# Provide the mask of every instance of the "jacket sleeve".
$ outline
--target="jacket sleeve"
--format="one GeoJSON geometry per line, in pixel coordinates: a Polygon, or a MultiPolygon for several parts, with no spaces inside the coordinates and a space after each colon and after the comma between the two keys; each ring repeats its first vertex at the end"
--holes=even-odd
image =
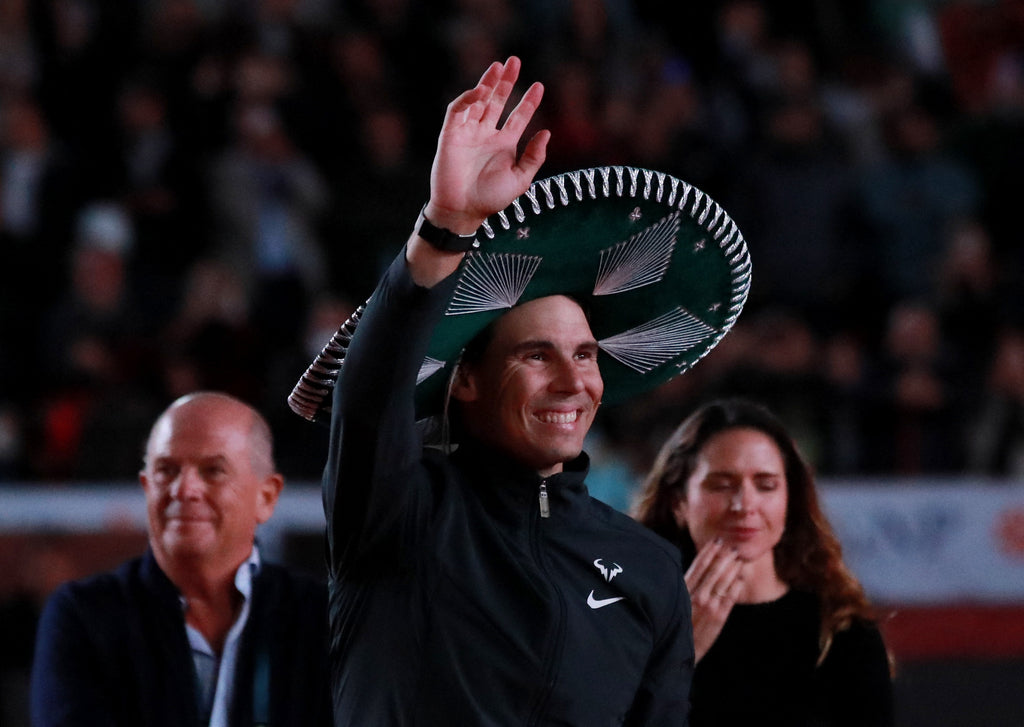
{"type": "Polygon", "coordinates": [[[690,691],[695,665],[695,658],[692,632],[690,599],[681,571],[678,567],[674,570],[677,576],[673,610],[663,633],[655,643],[643,680],[624,724],[630,727],[684,727],[688,725],[690,691]]]}
{"type": "Polygon", "coordinates": [[[415,393],[418,372],[437,321],[441,317],[458,277],[454,275],[428,290],[415,284],[408,273],[404,250],[387,271],[371,297],[348,348],[333,395],[329,451],[323,479],[323,499],[328,528],[328,554],[332,571],[353,565],[358,557],[370,551],[379,554],[411,535],[411,524],[422,521],[416,516],[430,499],[421,438],[416,428],[415,393]]]}
{"type": "Polygon", "coordinates": [[[31,723],[35,727],[111,726],[117,724],[110,700],[111,696],[103,683],[104,666],[100,655],[92,642],[91,631],[67,586],[58,589],[47,601],[38,626],[31,677],[30,694],[31,723]]]}

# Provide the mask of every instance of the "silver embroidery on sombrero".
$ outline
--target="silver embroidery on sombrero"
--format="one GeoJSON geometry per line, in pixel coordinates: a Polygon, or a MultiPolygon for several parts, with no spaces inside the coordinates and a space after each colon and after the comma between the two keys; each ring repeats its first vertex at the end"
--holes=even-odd
{"type": "Polygon", "coordinates": [[[428,378],[439,370],[445,367],[445,362],[438,359],[427,356],[424,359],[419,370],[416,381],[417,385],[428,378]]]}
{"type": "MultiPolygon", "coordinates": [[[[652,199],[677,208],[696,220],[701,202],[707,200],[699,222],[703,225],[712,205],[706,195],[687,183],[661,172],[622,166],[607,166],[570,172],[535,182],[510,205],[511,216],[508,209],[497,212],[496,219],[501,228],[508,230],[516,223],[524,223],[528,212],[538,215],[559,205],[567,206],[575,200],[621,197],[652,199]],[[696,192],[691,210],[684,209],[692,191],[696,192]]],[[[487,238],[494,238],[497,233],[489,220],[484,222],[481,229],[487,238]]],[[[715,203],[716,219],[725,212],[715,203]]],[[[709,230],[715,225],[713,223],[705,225],[709,230]]]]}
{"type": "Polygon", "coordinates": [[[669,360],[707,340],[709,335],[719,333],[716,329],[704,323],[681,307],[672,310],[644,324],[602,340],[598,342],[599,347],[618,361],[643,375],[669,360]]]}
{"type": "Polygon", "coordinates": [[[560,175],[554,179],[559,191],[559,199],[562,205],[565,206],[569,204],[569,198],[566,186],[567,179],[567,175],[560,175]]]}
{"type": "Polygon", "coordinates": [[[732,230],[727,238],[721,243],[721,247],[725,249],[729,239],[735,237],[735,241],[726,250],[726,254],[731,256],[728,261],[732,274],[732,296],[729,309],[730,315],[722,330],[727,331],[734,323],[741,311],[748,296],[751,284],[752,265],[748,250],[741,235],[736,228],[734,223],[729,220],[732,230]]]}
{"type": "Polygon", "coordinates": [[[471,254],[466,258],[464,271],[460,278],[445,315],[457,315],[509,308],[516,304],[543,260],[540,256],[501,253],[497,254],[471,254]]]}
{"type": "Polygon", "coordinates": [[[600,261],[593,294],[599,296],[619,293],[659,282],[668,270],[680,226],[679,212],[674,212],[623,242],[600,251],[600,261]]]}
{"type": "Polygon", "coordinates": [[[300,378],[288,397],[288,404],[293,411],[310,421],[316,421],[330,416],[332,399],[331,395],[350,342],[366,306],[365,302],[357,308],[335,333],[300,378]]]}
{"type": "MultiPolygon", "coordinates": [[[[696,355],[674,364],[681,371],[690,368],[706,355],[733,326],[744,306],[751,286],[751,261],[743,235],[725,210],[699,189],[673,176],[649,170],[618,166],[606,166],[567,172],[563,176],[535,182],[507,208],[483,223],[481,230],[485,238],[494,239],[501,229],[508,231],[515,227],[514,235],[519,242],[530,238],[530,217],[580,200],[629,196],[636,199],[654,200],[678,211],[708,232],[707,245],[694,254],[710,252],[713,239],[730,270],[731,284],[727,299],[712,304],[715,313],[728,306],[726,319],[713,331],[715,335],[692,344],[664,345],[665,351],[684,351],[700,344],[696,355]]],[[[447,314],[466,313],[507,308],[517,303],[540,262],[539,258],[526,258],[520,255],[510,257],[534,261],[532,271],[513,273],[514,282],[503,282],[502,264],[489,263],[486,271],[477,270],[481,280],[467,281],[465,275],[459,282],[460,301],[453,300],[447,314]]],[[[332,392],[345,354],[345,345],[351,333],[347,322],[339,332],[345,340],[325,347],[289,396],[289,404],[293,410],[311,420],[318,420],[330,413],[332,392]]],[[[644,342],[644,337],[662,337],[662,329],[646,330],[662,319],[606,340],[604,349],[627,365],[643,374],[674,355],[644,342]]],[[[484,253],[472,252],[467,256],[466,267],[486,265],[472,259],[484,253]]],[[[675,327],[685,327],[682,322],[670,323],[663,329],[671,335],[675,327]]],[[[702,323],[691,315],[689,321],[693,330],[701,330],[702,323]]],[[[424,367],[419,382],[429,378],[424,367]]],[[[681,309],[684,320],[688,314],[681,309]]]]}

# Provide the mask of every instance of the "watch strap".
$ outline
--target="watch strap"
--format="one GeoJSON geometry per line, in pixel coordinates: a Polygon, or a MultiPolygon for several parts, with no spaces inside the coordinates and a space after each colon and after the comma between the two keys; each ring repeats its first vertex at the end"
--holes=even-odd
{"type": "Polygon", "coordinates": [[[417,221],[416,233],[436,249],[448,252],[466,252],[479,247],[476,232],[468,235],[459,235],[447,229],[435,225],[425,217],[425,204],[417,221]]]}

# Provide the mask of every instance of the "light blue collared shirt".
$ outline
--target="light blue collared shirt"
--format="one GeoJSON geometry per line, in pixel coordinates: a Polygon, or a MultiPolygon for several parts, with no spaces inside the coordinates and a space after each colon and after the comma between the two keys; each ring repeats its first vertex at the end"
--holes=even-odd
{"type": "MultiPolygon", "coordinates": [[[[249,617],[253,578],[260,568],[259,548],[254,544],[250,557],[236,570],[234,585],[243,598],[242,607],[226,638],[222,654],[218,657],[201,633],[186,622],[186,630],[198,679],[201,720],[209,716],[208,727],[229,727],[235,684],[235,674],[240,638],[249,617]]],[[[181,596],[182,608],[187,611],[187,600],[181,596]]]]}

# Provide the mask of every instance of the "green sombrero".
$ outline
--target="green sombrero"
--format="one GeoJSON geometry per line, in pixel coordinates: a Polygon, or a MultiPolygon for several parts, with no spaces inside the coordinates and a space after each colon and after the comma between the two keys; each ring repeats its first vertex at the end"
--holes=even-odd
{"type": "MultiPolygon", "coordinates": [[[[417,380],[417,415],[427,417],[441,413],[447,381],[464,347],[486,326],[516,304],[555,294],[569,295],[588,304],[592,331],[599,343],[605,403],[614,404],[654,388],[693,367],[732,328],[748,296],[752,265],[743,235],[725,210],[701,190],[665,173],[631,167],[614,166],[580,170],[537,181],[506,209],[488,219],[477,232],[481,245],[466,255],[448,308],[436,328],[417,380]]],[[[298,382],[288,399],[292,410],[314,422],[329,415],[332,389],[362,308],[346,321],[298,382]]]]}

